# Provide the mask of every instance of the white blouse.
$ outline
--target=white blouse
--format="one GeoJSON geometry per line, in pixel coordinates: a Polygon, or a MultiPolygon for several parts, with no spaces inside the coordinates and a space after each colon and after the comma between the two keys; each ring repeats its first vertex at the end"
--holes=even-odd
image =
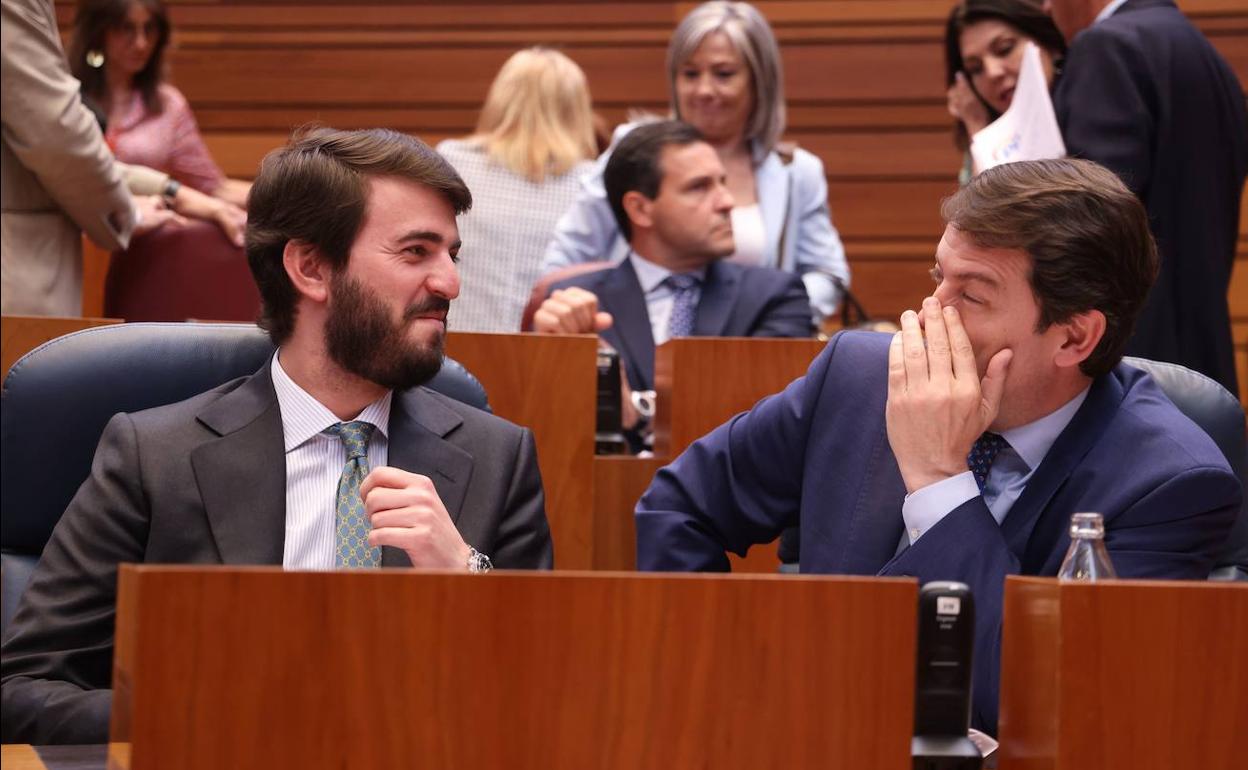
{"type": "Polygon", "coordinates": [[[761,211],[757,203],[746,206],[734,207],[731,211],[731,220],[736,250],[729,260],[744,265],[762,265],[766,243],[765,227],[761,211]]]}

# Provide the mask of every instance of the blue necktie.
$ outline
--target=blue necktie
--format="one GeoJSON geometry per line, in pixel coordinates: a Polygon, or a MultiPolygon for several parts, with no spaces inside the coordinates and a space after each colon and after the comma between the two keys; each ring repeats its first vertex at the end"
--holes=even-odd
{"type": "Polygon", "coordinates": [[[674,297],[668,326],[669,338],[686,337],[692,335],[696,313],[700,280],[697,276],[685,274],[673,274],[664,279],[673,291],[674,297]]]}
{"type": "Polygon", "coordinates": [[[979,490],[983,492],[991,466],[997,455],[1008,443],[1002,436],[989,432],[985,432],[975,441],[967,459],[968,468],[972,471],[979,490]]]}
{"type": "Polygon", "coordinates": [[[336,504],[335,547],[335,563],[336,567],[353,568],[379,567],[380,563],[380,549],[369,546],[367,540],[371,527],[360,492],[360,487],[369,470],[367,458],[367,445],[376,426],[362,420],[330,426],[325,432],[339,437],[347,449],[348,458],[339,481],[336,504]]]}

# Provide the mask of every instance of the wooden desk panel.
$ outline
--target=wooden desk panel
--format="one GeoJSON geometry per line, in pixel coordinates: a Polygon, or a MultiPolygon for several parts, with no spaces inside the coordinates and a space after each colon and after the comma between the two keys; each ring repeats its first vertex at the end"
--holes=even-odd
{"type": "Polygon", "coordinates": [[[27,744],[4,744],[0,749],[0,764],[6,770],[47,770],[45,766],[32,746],[27,744]]]}
{"type": "Polygon", "coordinates": [[[486,576],[391,570],[324,573],[252,569],[124,566],[120,574],[113,740],[131,743],[130,770],[327,767],[375,770],[413,767],[566,770],[633,768],[908,768],[912,719],[917,585],[905,579],[537,573],[497,573],[486,576]]]}
{"type": "Polygon", "coordinates": [[[1174,768],[1239,769],[1248,753],[1248,665],[1243,654],[1248,648],[1248,585],[1200,582],[1114,581],[1103,583],[1064,583],[1051,579],[1010,577],[1006,582],[1001,687],[1001,769],[1006,770],[1170,770],[1174,768]]]}
{"type": "Polygon", "coordinates": [[[546,497],[546,510],[554,541],[556,566],[565,569],[589,569],[593,560],[593,462],[596,415],[597,339],[591,335],[573,336],[452,332],[447,337],[446,353],[466,366],[484,385],[495,415],[533,430],[546,497]]]}
{"type": "Polygon", "coordinates": [[[636,569],[636,538],[634,522],[634,513],[637,502],[650,484],[656,472],[667,463],[667,459],[620,456],[622,457],[595,457],[594,462],[594,528],[595,534],[594,569],[601,570],[630,571],[636,569]]]}
{"type": "Polygon", "coordinates": [[[825,346],[821,341],[802,339],[720,338],[679,338],[661,346],[656,350],[655,380],[658,403],[655,421],[655,455],[662,457],[675,457],[691,443],[739,412],[750,408],[761,398],[778,392],[804,373],[813,359],[825,346]]]}

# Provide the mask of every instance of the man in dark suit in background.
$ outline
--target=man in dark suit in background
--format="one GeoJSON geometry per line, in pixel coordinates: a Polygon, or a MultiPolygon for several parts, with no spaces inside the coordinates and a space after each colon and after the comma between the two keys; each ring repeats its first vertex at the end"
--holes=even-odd
{"type": "Polygon", "coordinates": [[[1070,46],[1054,95],[1055,109],[1070,156],[1093,160],[1115,171],[1145,203],[1160,255],[1160,272],[1127,350],[1129,354],[1179,363],[1207,374],[1238,394],[1227,295],[1238,236],[1241,197],[1248,166],[1248,120],[1243,89],[1230,66],[1170,0],[1047,0],[1046,6],[1070,46]]]}
{"type": "Polygon", "coordinates": [[[603,178],[608,200],[632,252],[617,267],[570,278],[553,285],[551,295],[534,314],[534,330],[547,333],[597,333],[620,354],[633,392],[653,389],[655,347],[675,336],[715,336],[810,337],[813,331],[811,309],[804,285],[798,276],[769,268],[743,266],[721,260],[735,251],[730,213],[734,203],[717,153],[692,126],[676,121],[662,121],[639,126],[622,139],[607,164],[603,178]]]}
{"type": "Polygon", "coordinates": [[[318,129],[301,133],[266,158],[250,194],[247,255],[264,303],[262,322],[279,351],[259,372],[177,404],[113,417],[103,433],[90,474],[56,527],[19,607],[2,652],[3,742],[100,743],[108,740],[117,566],[121,563],[270,564],[295,569],[402,566],[483,571],[491,567],[549,568],[552,551],[533,439],[527,430],[422,388],[441,366],[447,310],[460,288],[454,261],[460,244],[455,217],[472,203],[470,193],[453,169],[426,145],[405,135],[383,130],[346,132],[318,129]]]}
{"type": "Polygon", "coordinates": [[[846,331],[834,337],[803,378],[702,438],[660,472],[637,506],[638,566],[648,570],[727,570],[726,550],[741,554],[796,524],[801,528],[801,572],[915,576],[921,581],[956,580],[971,586],[976,606],[973,724],[995,733],[1004,577],[1008,574],[1055,575],[1068,547],[1072,513],[1103,513],[1107,548],[1120,577],[1206,578],[1240,508],[1241,486],[1211,438],[1176,409],[1147,375],[1119,360],[1156,271],[1156,256],[1142,205],[1111,172],[1083,160],[1009,163],[982,173],[944,205],[947,227],[936,252],[935,291],[918,312],[904,312],[897,336],[846,331]]]}

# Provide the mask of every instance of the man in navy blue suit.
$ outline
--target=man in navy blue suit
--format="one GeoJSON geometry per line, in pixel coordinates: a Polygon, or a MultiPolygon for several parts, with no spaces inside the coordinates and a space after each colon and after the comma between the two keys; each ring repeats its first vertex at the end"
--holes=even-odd
{"type": "Polygon", "coordinates": [[[1070,156],[1093,160],[1116,172],[1145,204],[1160,254],[1160,273],[1139,319],[1126,353],[1186,365],[1219,381],[1234,394],[1238,392],[1227,294],[1239,235],[1240,202],[1248,167],[1248,118],[1243,89],[1228,62],[1170,0],[1047,0],[1050,14],[1070,45],[1054,95],[1055,109],[1070,156]]]}
{"type": "MultiPolygon", "coordinates": [[[[718,154],[693,127],[677,121],[661,121],[639,126],[622,139],[613,152],[603,175],[608,200],[621,230],[631,245],[631,253],[617,267],[576,276],[558,283],[534,315],[534,331],[550,333],[600,333],[602,339],[620,353],[629,386],[635,392],[653,389],[655,347],[675,336],[741,336],[810,337],[813,331],[812,312],[804,284],[796,275],[765,267],[749,267],[722,260],[736,250],[730,214],[734,204],[718,154]]],[[[626,428],[631,413],[626,402],[626,428]]]]}
{"type": "Polygon", "coordinates": [[[1240,507],[1241,487],[1212,440],[1174,407],[1147,375],[1119,361],[1156,271],[1156,254],[1143,205],[1110,171],[1084,160],[1055,160],[1003,165],[983,173],[944,204],[947,226],[936,251],[935,290],[918,311],[905,311],[897,335],[848,332],[835,337],[802,378],[704,437],[658,474],[636,509],[639,568],[647,570],[727,570],[726,550],[742,554],[752,545],[772,541],[785,527],[800,526],[802,571],[959,580],[971,586],[977,606],[973,723],[995,733],[1003,582],[1007,574],[1055,575],[1068,547],[1070,516],[1085,510],[1104,514],[1108,553],[1121,577],[1204,578],[1240,507]]]}

